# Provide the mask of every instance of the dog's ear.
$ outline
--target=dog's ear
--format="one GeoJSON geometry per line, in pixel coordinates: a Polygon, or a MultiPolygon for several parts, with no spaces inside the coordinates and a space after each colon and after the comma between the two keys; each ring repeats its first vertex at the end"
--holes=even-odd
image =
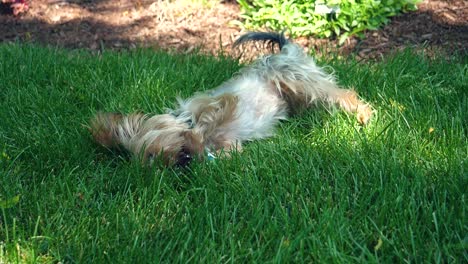
{"type": "Polygon", "coordinates": [[[91,119],[88,129],[91,133],[95,141],[103,146],[108,148],[117,147],[120,142],[117,134],[119,123],[120,125],[122,118],[123,120],[123,115],[118,113],[104,113],[100,112],[91,119]]]}

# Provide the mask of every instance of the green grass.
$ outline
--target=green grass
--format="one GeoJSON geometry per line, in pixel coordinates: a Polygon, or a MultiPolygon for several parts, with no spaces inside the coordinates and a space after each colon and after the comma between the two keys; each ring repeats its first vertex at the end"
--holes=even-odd
{"type": "Polygon", "coordinates": [[[329,59],[342,85],[355,88],[378,112],[368,127],[359,127],[353,117],[338,111],[315,110],[282,123],[275,137],[246,145],[245,150],[231,159],[192,165],[189,171],[166,169],[145,169],[128,157],[107,152],[93,143],[84,125],[97,110],[158,113],[173,105],[176,96],[186,97],[196,91],[213,88],[229,77],[241,67],[233,60],[192,55],[172,55],[146,50],[129,53],[106,53],[96,57],[85,52],[54,50],[31,46],[1,44],[0,53],[0,262],[126,263],[166,262],[306,262],[310,263],[393,262],[468,262],[466,199],[467,183],[468,65],[466,57],[429,59],[408,51],[388,58],[383,62],[362,64],[351,60],[329,59]]]}

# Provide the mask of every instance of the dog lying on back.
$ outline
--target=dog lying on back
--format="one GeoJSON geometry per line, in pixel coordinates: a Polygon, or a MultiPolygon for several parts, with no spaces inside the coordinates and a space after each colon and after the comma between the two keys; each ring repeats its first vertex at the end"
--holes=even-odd
{"type": "Polygon", "coordinates": [[[354,91],[340,88],[335,82],[333,76],[326,73],[317,65],[313,59],[305,54],[302,48],[286,39],[282,33],[253,32],[241,36],[233,45],[237,46],[248,41],[262,41],[279,46],[280,53],[262,57],[217,88],[178,102],[178,108],[165,114],[151,116],[142,114],[125,115],[113,113],[98,113],[91,121],[90,130],[96,142],[108,148],[123,148],[140,158],[143,162],[151,164],[158,158],[167,166],[177,165],[184,166],[193,160],[211,159],[222,152],[228,155],[232,151],[240,151],[244,142],[273,136],[276,124],[289,116],[320,102],[339,107],[347,112],[355,113],[359,123],[366,124],[372,115],[372,111],[369,105],[360,100],[354,91]]]}

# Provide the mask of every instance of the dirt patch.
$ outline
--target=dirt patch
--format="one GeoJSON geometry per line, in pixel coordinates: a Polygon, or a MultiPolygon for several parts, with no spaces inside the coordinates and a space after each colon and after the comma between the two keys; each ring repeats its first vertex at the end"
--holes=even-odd
{"type": "MultiPolygon", "coordinates": [[[[0,41],[7,42],[17,41],[38,43],[69,48],[83,48],[99,51],[103,49],[130,49],[142,46],[162,48],[179,52],[190,52],[196,49],[212,53],[224,52],[235,56],[239,55],[237,51],[231,51],[231,44],[243,31],[232,22],[239,19],[240,11],[238,5],[232,2],[200,1],[196,3],[186,0],[163,1],[125,0],[30,0],[28,13],[18,16],[4,14],[0,15],[0,41]]],[[[296,40],[308,49],[319,51],[333,50],[343,54],[355,53],[364,58],[377,58],[386,53],[412,46],[441,50],[450,53],[458,52],[466,56],[468,49],[468,1],[460,0],[426,0],[418,6],[419,10],[398,16],[392,19],[390,23],[377,31],[366,32],[366,39],[349,38],[343,46],[338,46],[336,40],[328,40],[311,38],[301,38],[296,40]]]]}
{"type": "Polygon", "coordinates": [[[380,30],[366,33],[366,38],[362,41],[358,41],[354,47],[349,51],[355,51],[364,57],[375,57],[391,50],[399,50],[409,46],[414,47],[421,47],[430,50],[436,49],[445,51],[449,53],[457,52],[466,55],[468,51],[468,1],[462,0],[427,0],[418,5],[417,11],[404,14],[392,19],[391,22],[380,30]]]}

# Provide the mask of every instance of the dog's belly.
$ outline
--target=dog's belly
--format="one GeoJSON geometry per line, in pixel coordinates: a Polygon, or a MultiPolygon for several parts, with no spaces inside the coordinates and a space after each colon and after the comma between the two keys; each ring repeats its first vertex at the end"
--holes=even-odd
{"type": "Polygon", "coordinates": [[[281,120],[287,118],[287,106],[284,100],[279,95],[274,86],[256,78],[242,78],[229,82],[214,90],[212,95],[217,96],[228,93],[235,95],[240,99],[236,108],[235,119],[229,123],[224,131],[225,135],[229,138],[234,138],[240,140],[251,140],[263,138],[270,136],[274,133],[275,125],[281,120]]]}

